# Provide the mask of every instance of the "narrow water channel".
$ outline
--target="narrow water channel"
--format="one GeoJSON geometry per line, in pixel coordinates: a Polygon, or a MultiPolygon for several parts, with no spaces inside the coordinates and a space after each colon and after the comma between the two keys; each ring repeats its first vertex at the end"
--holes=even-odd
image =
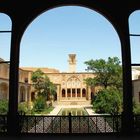
{"type": "Polygon", "coordinates": [[[59,115],[65,116],[69,115],[70,112],[72,116],[83,116],[88,115],[88,114],[84,108],[62,108],[58,114],[59,115]]]}

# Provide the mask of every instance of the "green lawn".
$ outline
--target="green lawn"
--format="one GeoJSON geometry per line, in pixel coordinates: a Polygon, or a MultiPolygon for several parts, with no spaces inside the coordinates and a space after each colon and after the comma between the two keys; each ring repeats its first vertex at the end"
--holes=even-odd
{"type": "Polygon", "coordinates": [[[34,112],[34,115],[46,115],[50,113],[54,108],[55,107],[50,106],[52,107],[47,108],[44,110],[40,112],[34,112]]]}

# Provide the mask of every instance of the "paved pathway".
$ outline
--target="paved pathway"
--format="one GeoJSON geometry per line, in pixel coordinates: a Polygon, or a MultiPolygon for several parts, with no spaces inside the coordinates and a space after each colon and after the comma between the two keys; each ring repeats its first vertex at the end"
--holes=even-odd
{"type": "Polygon", "coordinates": [[[57,115],[61,109],[63,107],[59,106],[57,106],[47,115],[57,115]]]}

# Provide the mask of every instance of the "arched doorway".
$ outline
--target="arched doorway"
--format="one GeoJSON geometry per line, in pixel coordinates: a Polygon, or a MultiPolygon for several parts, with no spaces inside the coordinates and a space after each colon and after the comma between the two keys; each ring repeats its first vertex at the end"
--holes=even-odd
{"type": "Polygon", "coordinates": [[[26,95],[27,97],[26,93],[26,90],[24,86],[21,86],[20,89],[19,102],[25,102],[26,100],[26,95]]]}
{"type": "Polygon", "coordinates": [[[6,83],[0,83],[0,100],[5,99],[7,100],[8,98],[8,91],[9,93],[8,84],[6,83]]]}
{"type": "Polygon", "coordinates": [[[66,96],[65,93],[65,89],[62,89],[62,98],[66,96]]]}
{"type": "Polygon", "coordinates": [[[82,97],[86,97],[86,89],[84,87],[82,90],[82,97]]]}

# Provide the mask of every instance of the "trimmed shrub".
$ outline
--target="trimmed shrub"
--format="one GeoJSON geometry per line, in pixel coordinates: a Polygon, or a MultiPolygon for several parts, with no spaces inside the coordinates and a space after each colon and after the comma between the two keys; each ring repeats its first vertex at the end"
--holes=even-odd
{"type": "Polygon", "coordinates": [[[0,100],[0,114],[7,114],[8,110],[8,100],[0,100]]]}
{"type": "Polygon", "coordinates": [[[134,114],[138,114],[139,116],[140,112],[140,103],[133,103],[133,110],[134,114]]]}
{"type": "Polygon", "coordinates": [[[121,113],[122,109],[122,101],[121,96],[118,90],[111,88],[107,89],[103,89],[99,91],[96,97],[95,101],[93,101],[93,108],[94,108],[96,113],[106,113],[113,114],[117,114],[121,113]]]}
{"type": "Polygon", "coordinates": [[[44,110],[47,106],[46,105],[46,100],[41,96],[37,97],[38,98],[34,101],[33,110],[36,112],[40,112],[44,110]]]}
{"type": "Polygon", "coordinates": [[[21,112],[27,113],[28,111],[28,107],[27,102],[22,102],[18,104],[18,111],[21,112]]]}

